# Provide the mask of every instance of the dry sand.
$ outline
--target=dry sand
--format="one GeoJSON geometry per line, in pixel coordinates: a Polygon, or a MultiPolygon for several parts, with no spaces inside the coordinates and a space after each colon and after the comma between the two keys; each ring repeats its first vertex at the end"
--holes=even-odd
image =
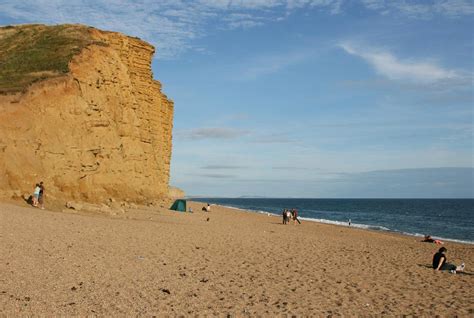
{"type": "Polygon", "coordinates": [[[210,213],[200,212],[201,203],[191,203],[194,213],[178,213],[160,209],[133,210],[119,217],[54,212],[4,203],[0,205],[0,316],[38,315],[169,316],[272,316],[361,316],[406,314],[426,316],[472,316],[474,312],[474,246],[446,243],[448,260],[454,262],[465,261],[467,273],[454,275],[444,272],[434,272],[429,266],[437,245],[418,242],[416,238],[308,222],[298,225],[282,226],[280,218],[244,212],[213,206],[210,213]]]}

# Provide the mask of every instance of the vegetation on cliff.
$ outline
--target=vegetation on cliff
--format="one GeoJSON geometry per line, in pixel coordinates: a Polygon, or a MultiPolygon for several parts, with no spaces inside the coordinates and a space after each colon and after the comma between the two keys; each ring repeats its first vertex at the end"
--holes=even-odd
{"type": "Polygon", "coordinates": [[[68,64],[74,55],[78,54],[83,48],[93,43],[105,45],[105,43],[94,41],[89,33],[90,27],[79,25],[60,25],[56,26],[34,25],[24,25],[22,26],[8,26],[0,28],[0,94],[14,93],[23,91],[31,84],[37,81],[49,78],[63,75],[69,71],[68,64]]]}

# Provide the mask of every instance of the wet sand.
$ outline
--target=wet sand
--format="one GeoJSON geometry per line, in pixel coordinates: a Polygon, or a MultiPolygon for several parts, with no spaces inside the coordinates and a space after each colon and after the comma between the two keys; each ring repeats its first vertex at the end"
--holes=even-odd
{"type": "Polygon", "coordinates": [[[201,212],[202,203],[190,203],[195,213],[180,213],[154,208],[131,210],[116,216],[107,216],[88,213],[62,213],[2,203],[0,209],[0,316],[34,315],[163,316],[189,315],[250,316],[348,316],[375,315],[474,316],[474,246],[446,242],[448,260],[455,263],[466,262],[466,273],[453,275],[445,272],[435,272],[430,268],[432,255],[440,246],[419,242],[417,238],[309,222],[298,225],[282,225],[280,218],[213,206],[210,213],[201,212]]]}

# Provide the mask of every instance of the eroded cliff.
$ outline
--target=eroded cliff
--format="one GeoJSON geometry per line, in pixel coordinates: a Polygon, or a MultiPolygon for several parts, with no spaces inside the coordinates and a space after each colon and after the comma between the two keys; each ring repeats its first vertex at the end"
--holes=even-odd
{"type": "MultiPolygon", "coordinates": [[[[43,61],[43,69],[22,70],[21,79],[16,83],[8,83],[12,71],[0,74],[0,134],[0,191],[4,197],[31,192],[35,182],[44,181],[50,199],[70,199],[101,203],[109,198],[140,203],[165,197],[168,193],[172,140],[173,102],[162,93],[160,83],[152,78],[151,61],[154,50],[153,46],[139,39],[112,32],[107,32],[84,26],[75,25],[49,26],[32,25],[16,27],[0,28],[0,46],[14,38],[38,38],[49,45],[59,33],[63,37],[55,48],[46,48],[51,52],[44,58],[49,59],[58,52],[64,52],[57,58],[68,65],[53,66],[43,61]]],[[[13,54],[4,54],[7,50],[4,45],[2,65],[6,65],[13,54]]],[[[31,54],[21,52],[25,57],[35,53],[35,45],[30,45],[31,54]]],[[[9,45],[8,50],[15,50],[19,46],[9,45]]],[[[42,60],[42,53],[36,59],[42,60]]]]}

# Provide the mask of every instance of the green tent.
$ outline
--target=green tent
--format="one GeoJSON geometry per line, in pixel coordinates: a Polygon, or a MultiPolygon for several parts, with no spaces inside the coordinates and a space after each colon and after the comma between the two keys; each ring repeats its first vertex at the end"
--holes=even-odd
{"type": "Polygon", "coordinates": [[[182,212],[186,212],[186,200],[183,200],[179,199],[181,200],[176,200],[170,208],[170,210],[173,210],[182,212]]]}

